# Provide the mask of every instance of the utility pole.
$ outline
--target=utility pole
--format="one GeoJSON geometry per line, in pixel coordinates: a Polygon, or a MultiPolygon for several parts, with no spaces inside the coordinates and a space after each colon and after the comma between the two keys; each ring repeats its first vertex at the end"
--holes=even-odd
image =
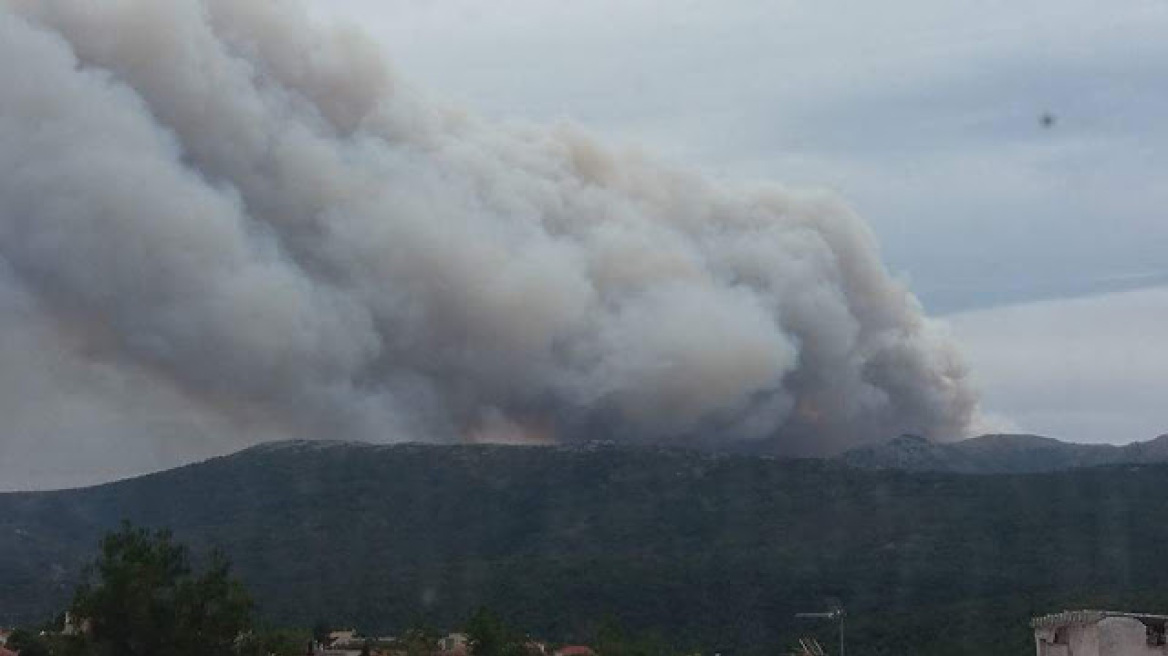
{"type": "Polygon", "coordinates": [[[806,619],[823,619],[836,620],[838,624],[839,648],[839,656],[845,656],[844,625],[844,620],[845,612],[842,606],[837,606],[831,610],[826,612],[813,612],[797,613],[795,617],[806,619]]]}

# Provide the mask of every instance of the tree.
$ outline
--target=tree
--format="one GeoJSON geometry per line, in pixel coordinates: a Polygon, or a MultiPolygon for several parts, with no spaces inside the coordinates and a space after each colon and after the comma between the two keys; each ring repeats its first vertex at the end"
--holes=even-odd
{"type": "Polygon", "coordinates": [[[10,635],[5,646],[9,649],[17,652],[22,656],[50,656],[50,650],[42,639],[30,631],[23,629],[16,629],[10,635]]]}
{"type": "Polygon", "coordinates": [[[401,640],[406,656],[429,656],[437,650],[438,636],[436,630],[420,622],[416,622],[414,625],[405,630],[401,640]]]}
{"type": "Polygon", "coordinates": [[[528,656],[529,651],[527,638],[504,622],[497,614],[484,607],[480,607],[472,616],[465,627],[471,654],[475,656],[528,656]]]}
{"type": "Polygon", "coordinates": [[[322,619],[315,622],[312,629],[312,636],[314,641],[318,644],[327,644],[329,640],[333,627],[331,623],[322,619]]]}
{"type": "Polygon", "coordinates": [[[227,656],[236,654],[240,639],[250,626],[252,602],[240,583],[230,576],[230,564],[221,552],[213,552],[204,571],[198,575],[192,570],[187,549],[173,541],[170,531],[163,530],[152,532],[123,523],[121,529],[102,538],[100,557],[89,570],[87,581],[78,588],[72,607],[74,617],[83,618],[89,653],[101,656],[227,656]]]}
{"type": "Polygon", "coordinates": [[[236,651],[241,656],[303,656],[310,648],[312,644],[311,634],[308,630],[294,629],[275,629],[269,628],[253,631],[240,641],[236,651]]]}
{"type": "Polygon", "coordinates": [[[499,617],[495,613],[484,607],[480,607],[471,617],[465,628],[468,640],[470,651],[473,656],[504,656],[504,649],[509,638],[508,629],[499,617]]]}

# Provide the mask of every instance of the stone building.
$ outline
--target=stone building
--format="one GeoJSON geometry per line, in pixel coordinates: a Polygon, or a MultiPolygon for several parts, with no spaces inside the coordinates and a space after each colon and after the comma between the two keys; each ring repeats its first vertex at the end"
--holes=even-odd
{"type": "Polygon", "coordinates": [[[1168,615],[1161,615],[1093,610],[1077,610],[1058,613],[1035,618],[1031,622],[1034,632],[1037,656],[1168,656],[1165,629],[1168,615]]]}

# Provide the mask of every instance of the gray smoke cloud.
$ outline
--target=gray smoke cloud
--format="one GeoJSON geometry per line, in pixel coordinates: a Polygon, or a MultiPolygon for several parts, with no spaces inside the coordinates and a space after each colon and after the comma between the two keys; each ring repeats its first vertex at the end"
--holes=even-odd
{"type": "Polygon", "coordinates": [[[761,184],[730,185],[662,165],[640,152],[606,147],[574,126],[500,125],[434,101],[390,72],[374,44],[355,31],[320,29],[295,3],[253,0],[0,0],[0,294],[5,332],[2,381],[19,424],[1,436],[11,450],[57,431],[75,431],[76,444],[116,434],[194,454],[278,436],[432,441],[609,439],[663,442],[770,439],[780,452],[821,453],[906,430],[943,439],[964,434],[978,413],[962,359],[908,291],[883,268],[874,238],[861,220],[832,196],[761,184]]]}

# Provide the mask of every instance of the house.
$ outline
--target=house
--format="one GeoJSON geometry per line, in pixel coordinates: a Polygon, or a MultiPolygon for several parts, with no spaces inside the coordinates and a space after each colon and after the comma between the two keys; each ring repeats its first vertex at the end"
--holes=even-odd
{"type": "Polygon", "coordinates": [[[366,640],[359,635],[355,629],[345,629],[330,632],[324,643],[314,646],[313,656],[359,656],[366,640]]]}
{"type": "Polygon", "coordinates": [[[437,653],[443,656],[465,656],[469,653],[468,644],[468,639],[466,635],[461,633],[451,633],[444,637],[439,639],[437,643],[437,653]]]}
{"type": "Polygon", "coordinates": [[[330,646],[335,646],[342,647],[360,640],[356,630],[354,629],[347,629],[329,632],[327,643],[330,646]]]}
{"type": "Polygon", "coordinates": [[[1034,633],[1037,656],[1168,656],[1168,646],[1166,642],[1166,627],[1168,615],[1161,615],[1095,610],[1074,610],[1034,618],[1031,622],[1034,633]]]}
{"type": "Polygon", "coordinates": [[[79,621],[70,611],[66,611],[62,630],[62,634],[68,636],[79,635],[90,632],[90,619],[82,619],[79,621]]]}
{"type": "Polygon", "coordinates": [[[566,645],[554,651],[553,656],[595,656],[595,652],[590,647],[579,645],[566,645]]]}
{"type": "Polygon", "coordinates": [[[360,648],[355,649],[332,646],[324,646],[317,644],[310,651],[311,656],[360,656],[361,652],[360,648]]]}

